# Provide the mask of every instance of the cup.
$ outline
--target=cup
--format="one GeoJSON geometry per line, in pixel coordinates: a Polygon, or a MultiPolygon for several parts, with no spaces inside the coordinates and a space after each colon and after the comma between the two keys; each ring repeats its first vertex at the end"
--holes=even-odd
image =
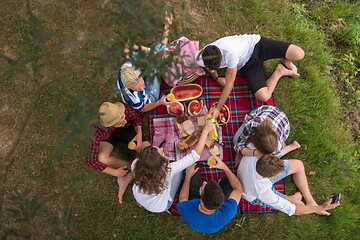
{"type": "Polygon", "coordinates": [[[169,93],[166,98],[167,101],[170,102],[174,100],[175,99],[175,95],[171,93],[169,93]]]}
{"type": "Polygon", "coordinates": [[[210,167],[216,165],[217,164],[217,160],[212,157],[209,159],[208,159],[207,163],[210,167]]]}
{"type": "Polygon", "coordinates": [[[130,150],[134,150],[135,149],[137,144],[134,142],[132,141],[128,143],[128,147],[130,150]]]}

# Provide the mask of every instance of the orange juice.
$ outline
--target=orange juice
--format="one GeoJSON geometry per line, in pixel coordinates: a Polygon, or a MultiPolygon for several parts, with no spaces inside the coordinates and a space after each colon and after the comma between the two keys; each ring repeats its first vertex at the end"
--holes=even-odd
{"type": "Polygon", "coordinates": [[[213,129],[209,132],[209,136],[211,140],[217,140],[219,138],[217,130],[216,122],[213,118],[211,114],[207,114],[209,115],[206,115],[206,119],[209,120],[211,120],[212,121],[214,125],[213,129]]]}
{"type": "Polygon", "coordinates": [[[129,142],[128,147],[129,149],[134,150],[136,147],[136,143],[134,142],[129,142]]]}
{"type": "Polygon", "coordinates": [[[207,163],[209,166],[213,166],[217,164],[217,162],[214,158],[210,157],[212,158],[208,159],[207,163]]]}
{"type": "Polygon", "coordinates": [[[171,93],[167,95],[167,100],[169,101],[173,101],[175,99],[175,95],[171,93]]]}

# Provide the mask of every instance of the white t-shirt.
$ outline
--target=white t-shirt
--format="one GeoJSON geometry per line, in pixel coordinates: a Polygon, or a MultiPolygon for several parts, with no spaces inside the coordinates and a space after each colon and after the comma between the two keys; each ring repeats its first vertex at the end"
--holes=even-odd
{"type": "MultiPolygon", "coordinates": [[[[272,189],[273,184],[271,182],[269,178],[264,178],[256,172],[256,164],[258,160],[255,156],[244,156],[241,161],[237,171],[237,176],[241,182],[243,187],[243,192],[242,197],[250,202],[256,199],[258,199],[264,203],[269,205],[276,209],[285,213],[291,216],[295,213],[296,206],[292,203],[287,200],[282,198],[274,193],[272,189]]],[[[254,146],[250,143],[249,147],[254,149],[254,146]]]]}
{"type": "MultiPolygon", "coordinates": [[[[148,195],[141,192],[138,186],[134,184],[132,189],[134,197],[135,197],[136,201],[140,204],[146,209],[151,212],[157,212],[157,213],[165,211],[168,203],[168,201],[174,201],[171,199],[170,192],[171,183],[174,175],[178,173],[184,169],[198,161],[201,157],[193,149],[190,154],[187,155],[183,158],[178,161],[170,163],[170,171],[166,179],[168,184],[166,188],[158,195],[154,194],[148,195]]],[[[134,170],[136,162],[139,160],[135,159],[131,166],[132,171],[134,170]]]]}
{"type": "MultiPolygon", "coordinates": [[[[251,35],[244,34],[246,35],[237,35],[229,36],[221,38],[214,42],[208,45],[213,45],[217,46],[220,50],[222,54],[222,58],[220,68],[234,68],[236,65],[239,71],[247,62],[250,58],[254,50],[255,46],[261,39],[260,35],[255,34],[251,35]]],[[[200,54],[206,46],[196,54],[195,58],[198,65],[202,67],[205,67],[202,57],[200,54]]]]}

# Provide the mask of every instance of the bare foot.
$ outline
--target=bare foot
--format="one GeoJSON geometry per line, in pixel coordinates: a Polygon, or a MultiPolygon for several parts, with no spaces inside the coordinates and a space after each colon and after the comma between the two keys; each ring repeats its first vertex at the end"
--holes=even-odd
{"type": "Polygon", "coordinates": [[[301,193],[302,192],[296,192],[296,193],[290,196],[287,196],[286,199],[292,203],[298,205],[306,205],[301,201],[303,197],[301,193]]]}
{"type": "MultiPolygon", "coordinates": [[[[330,213],[326,211],[322,211],[320,212],[316,212],[316,214],[321,215],[329,216],[330,214],[330,213]]],[[[305,205],[309,206],[317,206],[319,205],[315,202],[311,203],[305,205]]]]}
{"type": "Polygon", "coordinates": [[[300,201],[301,201],[303,197],[301,193],[302,192],[296,192],[296,193],[292,195],[292,197],[300,201]]]}
{"type": "Polygon", "coordinates": [[[295,72],[298,73],[297,68],[293,62],[285,59],[282,59],[281,61],[285,66],[286,68],[295,72]]]}
{"type": "Polygon", "coordinates": [[[291,147],[291,151],[292,151],[301,147],[301,146],[297,141],[293,141],[289,146],[291,147]]]}
{"type": "Polygon", "coordinates": [[[278,71],[281,75],[282,76],[286,76],[297,77],[301,76],[297,73],[297,70],[291,70],[287,68],[282,64],[278,64],[275,71],[278,71]]]}
{"type": "Polygon", "coordinates": [[[124,177],[121,177],[117,179],[117,180],[119,187],[119,191],[118,196],[119,202],[121,205],[122,201],[122,198],[125,191],[128,183],[127,183],[124,181],[124,177]]]}
{"type": "Polygon", "coordinates": [[[138,207],[142,208],[143,206],[136,201],[136,202],[138,206],[138,207]]]}

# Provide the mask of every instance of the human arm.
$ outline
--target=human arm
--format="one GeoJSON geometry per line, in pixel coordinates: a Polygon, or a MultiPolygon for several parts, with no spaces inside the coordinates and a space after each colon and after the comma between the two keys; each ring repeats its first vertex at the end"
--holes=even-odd
{"type": "Polygon", "coordinates": [[[216,119],[217,119],[219,115],[221,109],[225,103],[228,98],[233,87],[236,76],[237,68],[237,66],[233,67],[235,68],[227,68],[225,76],[225,82],[226,84],[222,92],[218,103],[216,107],[211,112],[215,120],[216,119]]]}
{"type": "Polygon", "coordinates": [[[122,177],[126,175],[129,171],[127,168],[126,170],[126,166],[122,166],[124,167],[117,168],[117,169],[109,167],[107,167],[101,172],[120,178],[118,177],[122,177]]]}
{"type": "Polygon", "coordinates": [[[139,111],[142,112],[146,112],[150,111],[155,108],[161,105],[165,105],[166,106],[171,104],[171,102],[167,102],[166,99],[167,96],[165,96],[163,97],[157,101],[153,103],[145,104],[143,108],[139,111]]]}
{"type": "Polygon", "coordinates": [[[238,178],[237,177],[220,158],[216,156],[211,156],[218,162],[213,166],[211,168],[223,169],[221,170],[225,171],[226,176],[227,176],[233,190],[230,195],[230,196],[228,197],[233,199],[239,204],[241,198],[242,192],[242,186],[238,178]]]}
{"type": "Polygon", "coordinates": [[[195,150],[198,155],[202,155],[201,154],[204,148],[207,137],[207,136],[212,129],[213,129],[214,125],[211,120],[207,120],[200,137],[196,146],[194,150],[195,150]]]}
{"type": "Polygon", "coordinates": [[[190,183],[192,177],[198,170],[199,169],[194,167],[196,167],[196,163],[186,168],[186,175],[183,184],[182,188],[179,195],[179,202],[186,201],[187,201],[189,197],[189,193],[190,183]]]}
{"type": "Polygon", "coordinates": [[[139,125],[134,127],[136,134],[136,136],[130,141],[134,141],[136,142],[136,146],[134,150],[138,152],[142,149],[142,132],[141,125],[139,125]]]}
{"type": "Polygon", "coordinates": [[[333,209],[340,205],[340,202],[336,202],[332,204],[331,203],[332,199],[329,199],[328,201],[319,206],[300,205],[297,204],[296,207],[294,215],[301,215],[315,213],[322,212],[331,209],[333,209]]]}
{"type": "Polygon", "coordinates": [[[164,27],[163,38],[162,42],[166,44],[168,43],[168,40],[169,30],[170,32],[169,28],[172,23],[173,17],[174,16],[170,13],[166,12],[165,15],[165,22],[166,20],[164,27]]]}

